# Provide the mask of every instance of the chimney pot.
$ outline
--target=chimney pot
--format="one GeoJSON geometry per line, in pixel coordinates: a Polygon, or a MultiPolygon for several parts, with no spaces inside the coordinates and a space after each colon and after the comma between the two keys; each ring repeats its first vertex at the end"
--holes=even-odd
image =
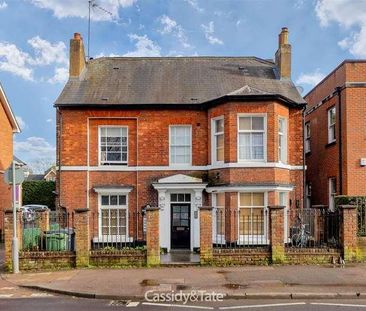
{"type": "Polygon", "coordinates": [[[82,39],[80,33],[74,33],[74,39],[77,40],[81,40],[82,39]]]}

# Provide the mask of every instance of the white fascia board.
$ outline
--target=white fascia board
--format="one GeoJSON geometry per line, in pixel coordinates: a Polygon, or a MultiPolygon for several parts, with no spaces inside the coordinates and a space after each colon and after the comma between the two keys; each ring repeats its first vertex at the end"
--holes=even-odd
{"type": "Polygon", "coordinates": [[[9,103],[6,95],[0,82],[0,101],[3,103],[4,109],[11,123],[13,131],[13,133],[20,133],[21,131],[21,130],[14,114],[9,103]]]}

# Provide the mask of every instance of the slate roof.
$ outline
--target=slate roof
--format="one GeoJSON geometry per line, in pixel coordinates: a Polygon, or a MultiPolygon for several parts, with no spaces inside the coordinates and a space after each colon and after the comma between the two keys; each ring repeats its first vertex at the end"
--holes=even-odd
{"type": "Polygon", "coordinates": [[[104,57],[88,61],[86,68],[78,78],[70,78],[56,102],[54,106],[105,105],[175,104],[200,104],[210,102],[225,97],[233,96],[237,97],[276,96],[290,103],[302,105],[306,103],[291,80],[279,80],[276,67],[273,62],[253,57],[177,57],[141,58],[119,57],[104,57]]]}

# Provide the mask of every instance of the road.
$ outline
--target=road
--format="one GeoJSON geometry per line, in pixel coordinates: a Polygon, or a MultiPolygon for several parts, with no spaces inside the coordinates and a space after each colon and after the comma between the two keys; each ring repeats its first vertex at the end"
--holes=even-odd
{"type": "Polygon", "coordinates": [[[323,311],[346,310],[366,310],[366,300],[357,299],[351,300],[304,300],[300,301],[294,300],[228,300],[219,303],[209,304],[198,304],[181,306],[174,306],[166,304],[156,305],[158,304],[148,304],[145,302],[131,302],[126,305],[125,301],[102,300],[87,299],[58,296],[50,297],[16,298],[0,298],[0,310],[12,311],[16,311],[20,310],[25,311],[82,311],[127,310],[131,311],[136,310],[150,310],[154,311],[175,310],[252,310],[259,311],[263,310],[286,311],[323,311]]]}

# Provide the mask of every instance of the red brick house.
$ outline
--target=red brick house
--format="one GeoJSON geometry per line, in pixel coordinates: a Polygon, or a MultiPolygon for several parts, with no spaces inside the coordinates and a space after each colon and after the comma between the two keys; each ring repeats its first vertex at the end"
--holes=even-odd
{"type": "MultiPolygon", "coordinates": [[[[275,61],[251,57],[170,57],[150,58],[104,57],[85,61],[82,37],[76,33],[70,43],[70,78],[55,104],[57,111],[57,148],[59,172],[57,180],[59,205],[69,210],[86,208],[99,216],[91,221],[93,229],[91,238],[96,242],[105,242],[109,234],[117,241],[131,241],[142,237],[144,226],[143,220],[136,221],[131,215],[141,212],[146,205],[158,206],[160,210],[160,245],[168,250],[178,248],[192,249],[199,248],[199,207],[206,204],[222,210],[242,210],[250,217],[249,232],[255,236],[255,225],[268,231],[268,219],[264,216],[260,223],[253,224],[255,215],[263,215],[269,205],[284,205],[288,208],[303,206],[303,113],[305,102],[291,80],[291,46],[288,42],[288,29],[282,29],[275,61]]],[[[226,219],[231,228],[222,233],[226,241],[236,242],[244,233],[240,225],[226,219]]]]}
{"type": "Polygon", "coordinates": [[[309,105],[306,112],[305,137],[305,144],[307,171],[307,190],[308,204],[329,206],[334,209],[334,195],[365,196],[366,192],[365,182],[366,178],[366,124],[364,118],[366,111],[366,105],[365,101],[366,95],[366,60],[345,60],[308,93],[305,98],[309,105]]]}
{"type": "Polygon", "coordinates": [[[3,221],[2,223],[3,210],[11,208],[12,204],[11,187],[5,184],[4,179],[4,171],[11,165],[13,157],[13,134],[21,132],[19,126],[13,113],[1,83],[0,84],[0,230],[1,232],[3,221]]]}

